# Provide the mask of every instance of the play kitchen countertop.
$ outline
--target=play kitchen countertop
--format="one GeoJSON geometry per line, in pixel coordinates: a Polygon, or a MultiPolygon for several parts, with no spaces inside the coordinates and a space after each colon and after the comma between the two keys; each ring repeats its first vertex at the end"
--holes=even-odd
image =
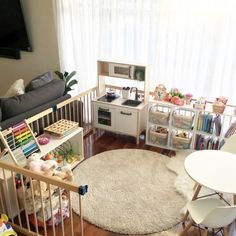
{"type": "Polygon", "coordinates": [[[116,98],[112,101],[110,102],[98,100],[101,98],[106,95],[101,95],[103,96],[100,96],[94,99],[93,102],[98,102],[105,105],[105,104],[108,105],[112,105],[121,107],[130,109],[139,110],[143,110],[143,108],[148,104],[146,103],[145,103],[139,100],[127,99],[123,99],[121,96],[116,98]],[[136,106],[124,105],[122,104],[128,100],[134,101],[138,101],[142,102],[138,105],[136,106]]]}

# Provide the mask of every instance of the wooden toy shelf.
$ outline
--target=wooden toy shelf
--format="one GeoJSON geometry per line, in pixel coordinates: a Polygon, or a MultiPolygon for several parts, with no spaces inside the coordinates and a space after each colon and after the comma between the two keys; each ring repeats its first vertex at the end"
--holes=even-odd
{"type": "MultiPolygon", "coordinates": [[[[83,128],[79,127],[74,130],[74,131],[62,138],[59,138],[52,135],[47,135],[50,137],[50,141],[48,144],[44,145],[39,145],[39,150],[37,153],[39,154],[40,158],[44,157],[46,154],[54,150],[61,145],[68,141],[70,141],[72,145],[72,147],[75,153],[79,156],[79,160],[72,163],[72,168],[74,168],[84,159],[83,146],[83,128]]],[[[12,158],[10,153],[9,152],[3,156],[0,160],[1,161],[13,162],[12,158]]],[[[26,166],[27,159],[24,157],[20,158],[22,159],[17,159],[17,162],[19,166],[24,167],[26,166]]],[[[13,154],[14,156],[14,152],[12,152],[13,154]]]]}

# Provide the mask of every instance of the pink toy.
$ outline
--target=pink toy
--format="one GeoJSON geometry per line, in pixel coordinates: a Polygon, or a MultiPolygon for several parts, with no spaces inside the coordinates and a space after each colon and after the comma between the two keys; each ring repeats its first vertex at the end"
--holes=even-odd
{"type": "Polygon", "coordinates": [[[28,159],[27,165],[29,169],[35,172],[37,172],[43,174],[49,170],[52,169],[56,169],[58,166],[57,162],[54,160],[47,160],[45,161],[40,159],[39,155],[37,153],[33,153],[28,159]]]}
{"type": "Polygon", "coordinates": [[[38,137],[38,143],[41,145],[45,145],[49,143],[50,139],[51,138],[47,135],[42,135],[38,137]]]}

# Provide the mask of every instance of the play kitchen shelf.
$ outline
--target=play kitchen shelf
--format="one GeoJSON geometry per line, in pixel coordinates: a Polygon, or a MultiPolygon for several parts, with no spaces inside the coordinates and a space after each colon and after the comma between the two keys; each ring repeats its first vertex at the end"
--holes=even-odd
{"type": "Polygon", "coordinates": [[[132,136],[136,138],[136,143],[139,144],[139,136],[142,131],[145,130],[146,122],[146,117],[148,94],[148,71],[147,66],[134,64],[129,64],[107,61],[98,61],[98,92],[97,90],[98,97],[92,101],[93,113],[93,124],[94,128],[98,128],[115,132],[132,136]],[[143,97],[140,96],[140,90],[142,90],[143,97]],[[131,100],[131,93],[133,98],[131,100]],[[130,88],[130,90],[125,88],[130,88]]]}
{"type": "Polygon", "coordinates": [[[219,149],[224,144],[224,140],[234,133],[236,130],[236,117],[233,112],[233,110],[228,107],[227,111],[223,114],[217,114],[213,112],[211,107],[209,106],[204,110],[192,108],[190,105],[182,106],[178,106],[170,103],[159,101],[151,101],[148,106],[148,113],[146,133],[146,144],[172,150],[185,149],[189,148],[198,150],[207,149],[219,149]]]}
{"type": "Polygon", "coordinates": [[[123,88],[125,93],[127,88],[136,87],[143,92],[143,98],[144,102],[148,102],[148,98],[149,74],[148,66],[139,64],[131,63],[124,63],[112,61],[100,60],[97,63],[98,90],[98,97],[106,94],[107,90],[106,88],[112,87],[116,87],[121,93],[123,88]]]}

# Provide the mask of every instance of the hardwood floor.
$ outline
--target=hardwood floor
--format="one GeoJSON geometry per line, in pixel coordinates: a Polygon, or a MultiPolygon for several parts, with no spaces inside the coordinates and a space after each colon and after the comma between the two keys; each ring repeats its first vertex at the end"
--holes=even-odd
{"type": "MultiPolygon", "coordinates": [[[[135,138],[130,137],[102,131],[97,131],[94,133],[90,134],[85,137],[84,142],[85,158],[88,158],[94,155],[107,150],[119,149],[128,148],[135,148],[149,150],[161,153],[168,156],[166,157],[168,158],[175,155],[175,153],[171,151],[153,147],[145,145],[144,135],[141,136],[141,140],[139,145],[136,145],[135,138]]],[[[84,222],[84,236],[121,236],[122,234],[113,233],[99,228],[85,221],[84,222]]],[[[74,215],[75,235],[79,235],[80,229],[80,219],[75,213],[74,215]]],[[[198,229],[193,226],[186,236],[196,236],[200,235],[198,229]]],[[[71,236],[70,228],[68,227],[70,219],[65,220],[65,228],[66,236],[71,236]]],[[[182,228],[181,223],[169,230],[172,232],[177,233],[181,232],[182,228]]],[[[230,227],[230,232],[229,236],[236,236],[236,229],[234,222],[230,227]]],[[[61,225],[56,227],[56,235],[58,236],[62,235],[61,232],[61,225]]],[[[53,235],[51,228],[48,233],[49,236],[53,235]]],[[[216,236],[221,235],[220,233],[216,236]]]]}

